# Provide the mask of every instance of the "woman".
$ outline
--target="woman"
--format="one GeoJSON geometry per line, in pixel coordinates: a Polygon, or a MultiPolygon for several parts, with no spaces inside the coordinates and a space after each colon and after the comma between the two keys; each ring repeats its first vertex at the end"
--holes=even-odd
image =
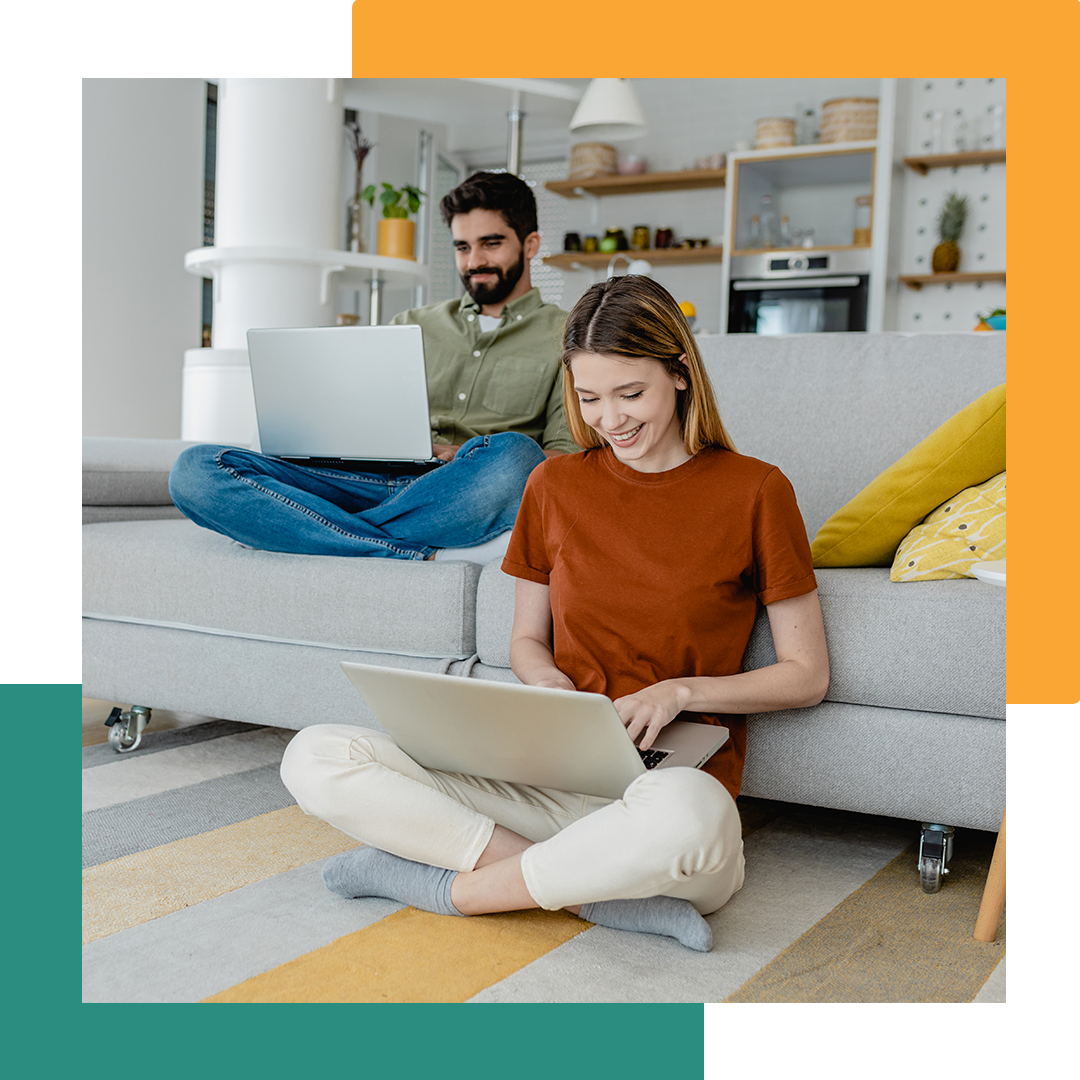
{"type": "Polygon", "coordinates": [[[329,859],[323,872],[327,887],[345,896],[383,896],[439,913],[467,915],[538,907],[567,910],[604,926],[669,935],[702,952],[711,948],[711,931],[703,916],[721,907],[743,883],[743,855],[736,797],[745,753],[745,714],[817,704],[828,683],[827,653],[807,538],[789,481],[773,466],[737,454],[722,424],[693,335],[670,294],[650,279],[626,275],[593,286],[572,310],[564,335],[565,404],[572,435],[586,452],[547,460],[531,474],[502,569],[517,579],[510,657],[514,673],[526,684],[597,692],[610,696],[631,737],[645,750],[675,717],[728,726],[732,736],[702,771],[675,767],[639,776],[616,801],[423,770],[384,735],[344,726],[307,728],[287,748],[281,774],[300,806],[368,845],[329,859]],[[766,606],[778,662],[743,674],[742,661],[760,602],[766,606]]]}

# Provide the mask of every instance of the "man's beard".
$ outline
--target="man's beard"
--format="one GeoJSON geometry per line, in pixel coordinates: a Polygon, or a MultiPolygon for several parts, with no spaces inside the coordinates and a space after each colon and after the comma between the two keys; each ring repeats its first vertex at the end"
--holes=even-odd
{"type": "Polygon", "coordinates": [[[462,275],[463,284],[472,298],[482,306],[501,303],[510,295],[523,275],[525,266],[525,256],[523,248],[517,263],[504,273],[499,267],[481,268],[470,273],[490,273],[497,276],[497,280],[492,284],[472,282],[471,275],[462,275]]]}

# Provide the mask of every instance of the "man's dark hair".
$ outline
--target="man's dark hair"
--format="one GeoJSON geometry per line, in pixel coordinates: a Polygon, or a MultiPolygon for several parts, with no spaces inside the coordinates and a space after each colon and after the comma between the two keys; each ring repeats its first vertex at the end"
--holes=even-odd
{"type": "Polygon", "coordinates": [[[450,226],[454,216],[468,213],[477,208],[500,212],[521,242],[531,233],[538,231],[536,201],[531,189],[523,180],[511,174],[481,171],[473,174],[440,201],[441,214],[446,225],[450,226]]]}

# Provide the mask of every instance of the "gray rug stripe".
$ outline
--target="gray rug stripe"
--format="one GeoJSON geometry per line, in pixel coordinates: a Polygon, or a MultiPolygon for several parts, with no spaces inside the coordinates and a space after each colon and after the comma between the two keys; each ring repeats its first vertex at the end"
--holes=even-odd
{"type": "MultiPolygon", "coordinates": [[[[808,823],[782,818],[756,830],[744,840],[747,868],[744,888],[708,920],[714,931],[714,948],[709,954],[696,954],[667,938],[594,927],[470,999],[475,1003],[554,1002],[718,1002],[727,997],[912,843],[910,827],[866,829],[821,821],[808,823]]],[[[913,870],[912,888],[919,889],[917,873],[913,870]]]]}
{"type": "Polygon", "coordinates": [[[329,893],[321,881],[322,859],[98,940],[83,947],[83,1002],[196,1002],[365,927],[399,910],[404,905],[384,899],[347,900],[329,893]]]}
{"type": "Polygon", "coordinates": [[[83,868],[91,866],[229,825],[294,804],[294,800],[281,781],[278,765],[274,764],[133,800],[118,806],[91,811],[83,815],[83,868]]]}
{"type": "Polygon", "coordinates": [[[142,756],[240,733],[260,729],[267,725],[253,725],[227,720],[217,720],[184,728],[155,732],[148,728],[145,732],[138,748],[122,755],[106,743],[82,748],[84,769],[130,759],[129,755],[142,756]]]}

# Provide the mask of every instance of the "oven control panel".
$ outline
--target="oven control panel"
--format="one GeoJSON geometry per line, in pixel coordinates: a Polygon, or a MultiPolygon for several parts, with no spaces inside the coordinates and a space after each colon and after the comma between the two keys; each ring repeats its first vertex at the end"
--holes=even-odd
{"type": "Polygon", "coordinates": [[[768,271],[807,270],[829,270],[829,255],[808,256],[798,255],[792,255],[768,259],[768,271]]]}
{"type": "Polygon", "coordinates": [[[792,250],[780,250],[744,255],[732,255],[730,262],[730,280],[773,278],[800,278],[834,274],[868,274],[870,269],[870,248],[824,251],[816,251],[812,249],[792,250]]]}

